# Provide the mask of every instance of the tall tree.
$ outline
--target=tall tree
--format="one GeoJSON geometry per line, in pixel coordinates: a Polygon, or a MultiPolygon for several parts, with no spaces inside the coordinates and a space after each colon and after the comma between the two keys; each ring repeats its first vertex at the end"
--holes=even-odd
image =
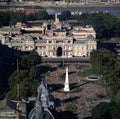
{"type": "Polygon", "coordinates": [[[37,52],[34,50],[30,52],[29,55],[25,55],[20,57],[20,60],[19,65],[20,69],[26,69],[28,70],[32,67],[30,66],[34,66],[38,63],[38,59],[40,64],[41,63],[41,59],[37,52]]]}
{"type": "Polygon", "coordinates": [[[50,18],[47,12],[44,10],[45,11],[40,11],[35,13],[35,15],[37,20],[46,20],[50,19],[50,18]]]}
{"type": "Polygon", "coordinates": [[[26,14],[23,12],[10,12],[10,16],[9,25],[14,25],[18,22],[25,23],[26,21],[26,14]]]}
{"type": "Polygon", "coordinates": [[[105,72],[109,72],[113,70],[114,68],[115,70],[116,59],[116,55],[112,52],[104,48],[102,48],[97,51],[95,51],[91,52],[90,60],[93,68],[94,70],[97,74],[104,74],[105,72]]]}
{"type": "Polygon", "coordinates": [[[71,12],[66,10],[67,11],[63,11],[59,17],[60,19],[61,20],[66,21],[64,20],[69,20],[71,17],[71,12]]]}
{"type": "MultiPolygon", "coordinates": [[[[36,51],[34,50],[29,53],[31,54],[25,55],[20,57],[19,60],[18,67],[19,65],[19,70],[15,71],[9,78],[9,85],[11,90],[12,91],[8,92],[7,97],[11,99],[16,98],[16,93],[17,93],[15,89],[17,89],[17,85],[19,84],[19,88],[20,92],[19,95],[20,95],[19,97],[20,99],[25,98],[28,96],[33,96],[31,95],[36,94],[36,87],[38,86],[38,82],[35,81],[35,77],[36,79],[38,75],[39,77],[39,71],[36,67],[36,66],[38,62],[38,58],[40,60],[39,56],[38,55],[36,51]]],[[[40,62],[39,60],[39,64],[40,62]]]]}

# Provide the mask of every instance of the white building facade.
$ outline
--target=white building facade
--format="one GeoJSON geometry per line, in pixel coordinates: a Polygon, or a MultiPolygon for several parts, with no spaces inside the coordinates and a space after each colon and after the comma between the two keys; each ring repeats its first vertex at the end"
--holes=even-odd
{"type": "MultiPolygon", "coordinates": [[[[2,42],[2,44],[7,45],[7,46],[16,50],[25,51],[30,51],[34,49],[37,51],[40,56],[53,57],[79,57],[83,56],[85,57],[89,57],[92,50],[96,50],[97,47],[96,34],[93,28],[93,27],[86,26],[86,27],[77,26],[70,28],[70,26],[69,25],[69,29],[65,28],[63,23],[60,22],[59,19],[55,19],[57,20],[51,26],[48,30],[47,24],[48,25],[46,22],[46,27],[44,22],[44,26],[42,26],[41,25],[42,29],[41,35],[40,33],[32,33],[22,34],[21,37],[18,37],[6,36],[2,33],[1,32],[0,38],[2,42]]],[[[32,31],[34,31],[34,28],[32,28],[31,27],[32,31]]],[[[30,27],[29,30],[30,31],[30,27]]]]}

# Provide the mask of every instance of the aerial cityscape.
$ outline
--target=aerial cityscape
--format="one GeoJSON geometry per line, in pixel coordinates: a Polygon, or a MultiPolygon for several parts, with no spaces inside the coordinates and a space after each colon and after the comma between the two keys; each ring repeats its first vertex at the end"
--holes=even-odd
{"type": "Polygon", "coordinates": [[[0,0],[0,119],[120,119],[120,46],[120,0],[35,0],[24,1],[22,0],[0,0]]]}

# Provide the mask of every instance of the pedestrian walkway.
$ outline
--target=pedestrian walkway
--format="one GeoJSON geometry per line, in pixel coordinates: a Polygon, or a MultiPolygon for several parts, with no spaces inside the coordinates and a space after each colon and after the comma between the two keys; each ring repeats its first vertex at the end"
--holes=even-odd
{"type": "MultiPolygon", "coordinates": [[[[95,96],[98,94],[103,94],[105,90],[101,86],[91,82],[85,82],[86,77],[80,77],[77,75],[78,69],[76,69],[76,65],[81,65],[79,64],[69,64],[65,65],[68,67],[68,74],[70,85],[72,85],[74,89],[75,88],[80,88],[81,90],[77,92],[75,92],[69,93],[71,92],[66,93],[63,91],[64,92],[53,91],[52,94],[55,98],[59,99],[59,102],[58,103],[64,102],[64,100],[68,100],[69,101],[71,99],[75,101],[79,108],[77,113],[77,117],[80,119],[87,118],[85,117],[90,117],[91,115],[91,109],[90,111],[91,102],[86,99],[97,97],[95,96]]],[[[60,84],[64,86],[65,80],[63,79],[61,79],[61,75],[65,74],[66,71],[65,68],[59,67],[55,70],[50,72],[50,76],[48,80],[49,80],[51,84],[56,84],[54,85],[60,84]]],[[[68,111],[66,110],[65,110],[64,106],[61,105],[63,104],[60,105],[56,108],[59,112],[60,110],[63,111],[68,111]]],[[[96,105],[98,103],[96,100],[96,102],[91,105],[96,105]]],[[[54,67],[58,67],[56,66],[54,65],[54,67]]]]}

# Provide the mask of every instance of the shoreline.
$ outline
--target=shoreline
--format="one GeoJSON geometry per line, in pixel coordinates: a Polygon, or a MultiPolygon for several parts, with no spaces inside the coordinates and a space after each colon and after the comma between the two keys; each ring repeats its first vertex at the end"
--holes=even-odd
{"type": "Polygon", "coordinates": [[[0,5],[7,6],[40,6],[44,8],[75,8],[73,7],[80,8],[98,8],[96,7],[101,8],[116,8],[120,7],[120,3],[116,4],[109,5],[101,4],[97,5],[99,4],[91,5],[92,4],[81,5],[77,4],[79,5],[68,5],[70,4],[66,5],[62,5],[50,4],[36,3],[31,2],[27,3],[11,3],[8,5],[4,3],[5,4],[1,4],[0,2],[0,5]]]}
{"type": "MultiPolygon", "coordinates": [[[[70,8],[119,8],[120,6],[119,5],[117,6],[86,6],[76,5],[73,5],[69,6],[44,6],[44,8],[67,8],[65,9],[70,8]]],[[[42,7],[43,7],[43,6],[42,5],[42,7]]]]}
{"type": "MultiPolygon", "coordinates": [[[[102,8],[116,8],[120,7],[120,3],[119,5],[67,5],[69,6],[65,5],[55,5],[43,6],[43,7],[47,8],[51,7],[52,8],[72,8],[76,7],[83,8],[97,8],[95,7],[102,8]]],[[[42,6],[42,5],[41,4],[41,6],[42,6]]]]}

